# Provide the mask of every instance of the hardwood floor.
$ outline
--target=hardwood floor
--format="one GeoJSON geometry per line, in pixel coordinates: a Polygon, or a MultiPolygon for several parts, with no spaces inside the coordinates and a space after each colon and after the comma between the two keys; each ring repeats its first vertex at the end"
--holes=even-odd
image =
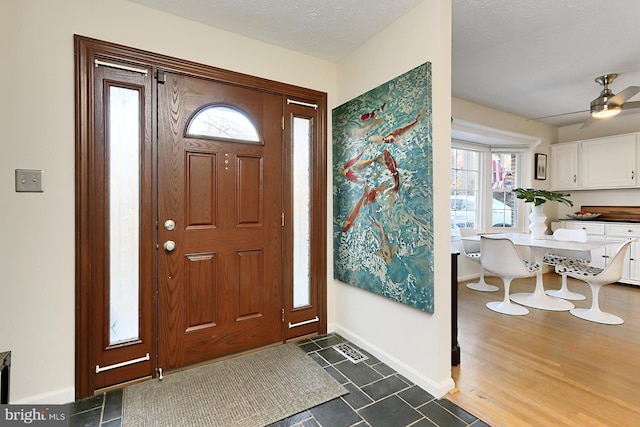
{"type": "MultiPolygon", "coordinates": [[[[489,293],[470,290],[461,281],[458,294],[459,341],[461,348],[461,365],[453,368],[453,377],[460,392],[447,395],[451,401],[494,426],[640,426],[640,288],[621,285],[606,285],[600,291],[600,308],[624,318],[625,324],[614,326],[597,324],[580,319],[566,312],[555,312],[531,309],[527,316],[508,316],[493,312],[485,307],[486,302],[500,300],[504,294],[500,278],[488,277],[487,282],[500,286],[499,292],[489,293]]],[[[587,300],[573,302],[578,307],[590,307],[590,288],[583,282],[569,279],[569,289],[587,295],[587,300]]],[[[511,292],[531,292],[534,287],[534,279],[519,279],[512,282],[511,292]]],[[[548,289],[560,288],[560,278],[552,272],[543,276],[548,289]]]]}

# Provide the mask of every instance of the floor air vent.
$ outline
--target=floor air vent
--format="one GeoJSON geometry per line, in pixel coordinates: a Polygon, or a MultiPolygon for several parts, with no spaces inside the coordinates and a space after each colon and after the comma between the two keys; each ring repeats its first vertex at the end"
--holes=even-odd
{"type": "Polygon", "coordinates": [[[333,347],[337,352],[341,354],[353,363],[358,363],[368,359],[369,358],[356,349],[352,347],[347,343],[343,343],[333,346],[333,347]]]}

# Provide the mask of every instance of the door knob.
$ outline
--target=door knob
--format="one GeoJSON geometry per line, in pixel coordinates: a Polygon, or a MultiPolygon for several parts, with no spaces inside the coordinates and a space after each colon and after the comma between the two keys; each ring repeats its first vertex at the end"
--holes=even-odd
{"type": "Polygon", "coordinates": [[[167,252],[171,252],[175,250],[176,245],[174,241],[169,240],[164,243],[164,248],[167,252]]]}
{"type": "Polygon", "coordinates": [[[176,225],[174,220],[169,219],[164,222],[164,227],[167,231],[171,231],[175,229],[175,225],[176,225]]]}

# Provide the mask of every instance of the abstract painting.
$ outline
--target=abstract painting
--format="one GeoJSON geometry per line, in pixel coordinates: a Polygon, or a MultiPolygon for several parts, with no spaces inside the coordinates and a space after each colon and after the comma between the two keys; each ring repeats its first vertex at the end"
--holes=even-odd
{"type": "Polygon", "coordinates": [[[433,196],[431,63],[426,63],[337,107],[332,111],[333,165],[333,203],[334,278],[343,282],[427,312],[433,313],[434,266],[433,257],[433,196]]]}

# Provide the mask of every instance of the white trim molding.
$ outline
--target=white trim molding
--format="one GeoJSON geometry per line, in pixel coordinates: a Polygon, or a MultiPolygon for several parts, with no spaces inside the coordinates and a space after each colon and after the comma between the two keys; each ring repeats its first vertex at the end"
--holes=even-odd
{"type": "Polygon", "coordinates": [[[370,353],[405,377],[413,382],[435,397],[439,399],[455,388],[455,384],[452,378],[446,380],[438,383],[418,372],[398,359],[343,327],[332,324],[329,330],[338,334],[352,343],[360,347],[370,353]]]}

